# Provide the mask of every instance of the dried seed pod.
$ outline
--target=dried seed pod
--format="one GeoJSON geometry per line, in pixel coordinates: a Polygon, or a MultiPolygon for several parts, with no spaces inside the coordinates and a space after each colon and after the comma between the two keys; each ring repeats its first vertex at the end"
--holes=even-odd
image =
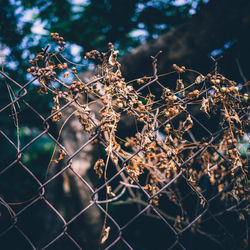
{"type": "Polygon", "coordinates": [[[177,100],[177,96],[175,94],[172,98],[173,101],[176,101],[177,100]]]}
{"type": "Polygon", "coordinates": [[[137,83],[139,84],[143,84],[144,82],[144,80],[142,79],[137,79],[137,83]]]}
{"type": "Polygon", "coordinates": [[[246,92],[243,97],[243,99],[246,103],[248,100],[248,94],[246,92]]]}
{"type": "Polygon", "coordinates": [[[118,108],[122,109],[123,108],[123,104],[124,103],[120,102],[117,104],[118,108]]]}
{"type": "Polygon", "coordinates": [[[224,87],[221,87],[220,91],[223,93],[227,92],[226,91],[226,87],[222,86],[224,87]]]}

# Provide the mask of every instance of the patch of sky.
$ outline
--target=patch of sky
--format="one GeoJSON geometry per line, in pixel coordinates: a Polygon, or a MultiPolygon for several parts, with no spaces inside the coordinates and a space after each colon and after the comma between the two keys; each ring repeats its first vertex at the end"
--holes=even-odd
{"type": "Polygon", "coordinates": [[[211,52],[210,53],[211,56],[215,57],[220,55],[224,52],[223,51],[222,49],[216,49],[211,52]]]}
{"type": "Polygon", "coordinates": [[[154,26],[156,29],[163,30],[167,28],[167,25],[165,24],[155,24],[154,26]]]}
{"type": "Polygon", "coordinates": [[[22,8],[22,18],[21,16],[19,20],[22,22],[31,22],[34,18],[35,16],[39,14],[39,9],[37,7],[33,7],[35,8],[24,10],[22,8]]]}
{"type": "Polygon", "coordinates": [[[152,38],[155,39],[156,39],[160,36],[157,34],[152,34],[152,38]]]}
{"type": "MultiPolygon", "coordinates": [[[[145,43],[147,38],[149,34],[148,33],[145,29],[145,25],[143,23],[139,23],[138,26],[139,29],[138,29],[131,31],[129,35],[140,40],[141,43],[145,43]]],[[[190,9],[189,13],[192,15],[196,13],[196,9],[198,4],[198,1],[188,0],[176,0],[171,3],[176,6],[181,6],[186,4],[190,4],[192,8],[190,9]]],[[[143,9],[150,6],[155,6],[158,4],[164,3],[166,1],[153,0],[144,4],[142,3],[138,3],[136,9],[136,14],[134,18],[136,18],[143,9]]],[[[159,29],[163,30],[167,28],[167,25],[165,24],[157,24],[154,26],[158,29],[159,29]]],[[[154,39],[156,39],[160,36],[158,34],[154,34],[152,35],[154,39]]],[[[204,4],[205,3],[209,2],[209,0],[203,0],[204,4]]]]}
{"type": "Polygon", "coordinates": [[[236,41],[234,40],[230,41],[229,41],[224,44],[222,48],[214,49],[214,50],[210,52],[210,56],[211,56],[215,57],[220,55],[224,53],[224,51],[230,48],[236,41]]]}
{"type": "Polygon", "coordinates": [[[24,49],[22,52],[22,58],[29,58],[27,57],[31,54],[30,53],[28,49],[24,49]]]}
{"type": "Polygon", "coordinates": [[[1,52],[0,57],[0,65],[4,64],[6,60],[6,58],[10,55],[11,51],[8,47],[4,46],[1,42],[0,44],[0,48],[1,52]]]}
{"type": "Polygon", "coordinates": [[[88,70],[94,70],[95,69],[95,65],[92,65],[92,64],[88,66],[88,70]]]}
{"type": "Polygon", "coordinates": [[[81,60],[81,58],[80,54],[82,51],[83,50],[82,47],[76,44],[71,44],[70,46],[70,50],[71,54],[73,57],[74,61],[78,61],[77,62],[81,60]]]}
{"type": "Polygon", "coordinates": [[[140,11],[144,9],[145,8],[145,4],[139,3],[137,5],[137,11],[140,11]]]}
{"type": "Polygon", "coordinates": [[[49,35],[49,32],[43,28],[46,26],[47,22],[48,21],[42,21],[39,19],[37,19],[34,23],[31,29],[32,33],[40,35],[49,35]]]}
{"type": "Polygon", "coordinates": [[[178,6],[179,6],[192,3],[194,1],[190,0],[175,0],[174,2],[173,0],[173,5],[178,6]]]}
{"type": "Polygon", "coordinates": [[[12,69],[13,70],[17,70],[18,66],[18,63],[13,61],[8,62],[6,63],[8,68],[12,69]]]}
{"type": "MultiPolygon", "coordinates": [[[[175,0],[174,2],[173,0],[173,5],[178,6],[184,5],[187,4],[192,4],[192,7],[196,7],[198,3],[198,1],[188,0],[175,0]]],[[[203,3],[207,3],[211,0],[203,0],[203,3]]]]}
{"type": "Polygon", "coordinates": [[[137,27],[141,29],[145,29],[145,24],[143,23],[138,23],[137,27]]]}
{"type": "Polygon", "coordinates": [[[235,40],[231,40],[233,41],[226,42],[223,47],[224,47],[225,50],[230,48],[233,44],[235,44],[236,41],[235,40]]]}
{"type": "Polygon", "coordinates": [[[105,26],[102,30],[103,33],[105,33],[111,30],[112,29],[112,25],[109,25],[105,26]]]}
{"type": "MultiPolygon", "coordinates": [[[[26,74],[25,77],[27,81],[29,81],[33,79],[34,77],[30,74],[26,74]]],[[[35,81],[31,83],[36,86],[40,86],[40,83],[38,81],[35,81]]]]}
{"type": "MultiPolygon", "coordinates": [[[[186,4],[190,4],[192,8],[189,11],[189,12],[190,15],[194,15],[196,13],[196,9],[198,5],[198,1],[188,0],[175,0],[173,3],[173,5],[177,6],[181,6],[186,4]]],[[[207,3],[210,1],[208,0],[203,0],[203,3],[207,3]]]]}
{"type": "MultiPolygon", "coordinates": [[[[66,75],[68,76],[66,77],[63,76],[65,72],[62,72],[61,74],[60,72],[59,79],[65,83],[69,85],[69,84],[73,83],[72,82],[75,78],[73,74],[66,75]]],[[[59,87],[59,83],[53,82],[53,86],[57,88],[59,87]]]]}
{"type": "Polygon", "coordinates": [[[78,5],[80,4],[76,5],[72,5],[72,8],[71,9],[73,13],[78,13],[83,11],[84,10],[84,6],[82,5],[78,5]]]}
{"type": "Polygon", "coordinates": [[[71,5],[71,9],[74,14],[72,18],[74,20],[76,20],[80,18],[81,16],[81,12],[83,12],[85,5],[86,7],[89,3],[89,1],[85,0],[68,0],[68,1],[71,5]]]}
{"type": "Polygon", "coordinates": [[[69,3],[76,5],[88,5],[89,3],[89,1],[87,0],[68,0],[69,3]]]}
{"type": "MultiPolygon", "coordinates": [[[[34,7],[30,9],[24,9],[24,7],[22,6],[16,8],[14,14],[15,12],[15,15],[18,19],[18,28],[23,28],[24,24],[27,23],[32,23],[32,26],[31,31],[36,34],[42,35],[46,35],[49,33],[44,28],[47,23],[48,22],[42,21],[38,17],[39,13],[46,8],[47,8],[50,3],[49,3],[44,5],[40,8],[36,7],[34,7]]],[[[16,6],[21,5],[21,1],[10,0],[11,4],[16,5],[16,6]]]]}
{"type": "Polygon", "coordinates": [[[132,31],[129,33],[129,37],[130,35],[131,37],[139,39],[139,40],[141,43],[145,43],[146,41],[146,39],[149,35],[148,31],[147,31],[143,29],[136,29],[132,31]]]}
{"type": "Polygon", "coordinates": [[[0,51],[1,49],[0,56],[0,67],[5,67],[9,68],[13,70],[16,70],[18,65],[17,63],[12,62],[8,60],[9,58],[10,53],[11,55],[11,50],[7,47],[4,45],[0,43],[0,51]]]}

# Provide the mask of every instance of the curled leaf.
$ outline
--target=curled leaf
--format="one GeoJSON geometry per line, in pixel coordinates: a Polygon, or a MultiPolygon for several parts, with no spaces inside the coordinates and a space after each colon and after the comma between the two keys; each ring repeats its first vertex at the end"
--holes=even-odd
{"type": "Polygon", "coordinates": [[[112,191],[112,187],[111,186],[107,186],[107,194],[112,196],[115,197],[115,195],[112,191]]]}
{"type": "Polygon", "coordinates": [[[108,228],[104,228],[104,231],[103,229],[102,234],[100,244],[104,244],[108,238],[109,236],[110,226],[106,227],[108,228]]]}
{"type": "Polygon", "coordinates": [[[195,84],[200,84],[201,83],[206,79],[205,76],[203,76],[202,74],[198,76],[197,77],[195,80],[195,84]]]}
{"type": "Polygon", "coordinates": [[[63,160],[66,154],[66,152],[60,148],[59,151],[60,155],[59,156],[55,161],[56,164],[57,162],[57,164],[62,160],[63,160]]]}
{"type": "Polygon", "coordinates": [[[103,173],[103,169],[102,169],[105,165],[105,164],[103,160],[104,159],[98,159],[95,164],[94,167],[94,171],[95,169],[96,174],[98,174],[98,176],[100,179],[103,173]]]}
{"type": "Polygon", "coordinates": [[[115,65],[117,57],[117,54],[120,52],[117,50],[115,51],[111,51],[111,53],[109,59],[109,63],[111,66],[115,65]]]}
{"type": "Polygon", "coordinates": [[[235,112],[233,116],[230,117],[232,121],[233,119],[236,123],[241,124],[241,121],[237,113],[235,112]]]}
{"type": "Polygon", "coordinates": [[[182,79],[177,79],[176,84],[176,90],[182,90],[184,91],[181,91],[181,95],[184,96],[185,96],[185,91],[183,89],[184,89],[184,84],[182,79]]]}
{"type": "Polygon", "coordinates": [[[209,100],[203,97],[202,104],[200,110],[207,114],[208,117],[210,117],[209,113],[208,113],[210,110],[209,104],[209,100]]]}

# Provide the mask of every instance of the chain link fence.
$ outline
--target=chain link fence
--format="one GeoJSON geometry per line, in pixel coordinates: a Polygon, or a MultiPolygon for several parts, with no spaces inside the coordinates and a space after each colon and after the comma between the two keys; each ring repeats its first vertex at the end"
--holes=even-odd
{"type": "MultiPolygon", "coordinates": [[[[99,123],[92,119],[90,132],[83,131],[88,135],[74,152],[70,154],[63,140],[58,139],[54,123],[50,121],[64,112],[72,113],[69,108],[84,109],[84,115],[91,113],[80,102],[80,94],[73,95],[49,115],[45,115],[38,103],[41,97],[38,93],[30,100],[30,89],[34,89],[34,84],[41,76],[35,76],[25,84],[20,84],[1,70],[1,84],[5,84],[8,91],[14,90],[8,103],[1,103],[0,114],[3,120],[12,120],[15,125],[15,135],[11,134],[2,122],[0,131],[2,144],[1,153],[13,151],[14,158],[9,159],[1,164],[0,175],[2,184],[6,183],[0,194],[1,213],[0,218],[0,240],[4,249],[87,249],[88,237],[84,241],[79,235],[79,231],[92,229],[79,225],[72,229],[73,225],[94,206],[100,215],[99,245],[95,249],[202,249],[242,249],[247,248],[247,199],[245,195],[246,186],[242,185],[248,158],[243,158],[237,167],[230,155],[221,150],[220,143],[225,136],[232,123],[219,123],[215,111],[213,122],[201,114],[200,106],[203,99],[217,91],[206,83],[205,77],[195,79],[204,83],[197,94],[193,90],[188,99],[183,97],[186,86],[177,89],[182,95],[174,95],[180,104],[174,106],[171,101],[163,107],[155,101],[147,118],[143,117],[136,106],[118,106],[115,116],[125,117],[123,123],[128,119],[127,111],[133,112],[139,120],[137,129],[123,125],[129,132],[130,136],[122,136],[123,131],[116,137],[121,144],[120,149],[110,136],[113,129],[112,122],[117,118],[107,119],[109,114],[105,114],[106,122],[99,123]],[[45,178],[25,157],[26,152],[37,154],[33,146],[38,142],[43,143],[44,138],[59,149],[57,160],[53,160],[50,166],[51,172],[45,178]],[[89,193],[85,198],[84,205],[74,215],[68,216],[66,210],[74,206],[75,200],[65,200],[65,208],[58,208],[56,198],[51,199],[50,195],[59,196],[67,189],[69,179],[67,174],[76,179],[84,186],[84,192],[89,193]],[[79,173],[72,165],[81,152],[94,143],[99,143],[105,152],[98,152],[92,149],[88,152],[93,159],[91,178],[79,173]],[[37,120],[40,125],[38,129],[30,132],[31,140],[22,141],[20,120],[24,112],[32,120],[37,120]],[[23,202],[23,185],[28,182],[36,192],[30,200],[23,202]],[[40,222],[51,225],[44,231],[36,231],[39,226],[30,214],[39,212],[40,222]],[[160,119],[160,115],[166,107],[177,108],[185,106],[176,113],[160,119]],[[8,180],[19,175],[21,179],[14,193],[7,193],[16,183],[8,180]],[[54,189],[49,186],[54,184],[59,186],[59,189],[54,189]],[[223,180],[213,185],[223,174],[223,180]],[[101,176],[100,180],[93,169],[101,176]],[[93,182],[93,176],[99,180],[93,182]],[[106,123],[108,128],[101,127],[106,123]],[[34,240],[34,233],[38,234],[34,240]],[[130,149],[125,151],[125,146],[130,149]],[[167,137],[171,134],[172,138],[167,137]]],[[[157,70],[157,58],[152,57],[154,74],[151,78],[139,79],[138,83],[143,80],[144,84],[133,89],[133,94],[159,96],[159,92],[151,93],[155,89],[166,89],[165,80],[159,81],[157,70]]],[[[240,128],[241,123],[247,128],[247,117],[246,106],[240,106],[236,127],[240,128]]],[[[108,75],[108,71],[84,84],[84,90],[98,84],[108,75]]],[[[232,101],[235,105],[240,102],[238,97],[230,91],[232,101]]],[[[119,92],[124,105],[124,100],[133,98],[119,92]]],[[[170,97],[167,89],[162,95],[165,99],[170,97]]],[[[48,55],[45,48],[43,60],[48,61],[48,55]]],[[[181,85],[180,76],[181,72],[177,72],[176,75],[181,85]]],[[[229,149],[234,147],[230,142],[226,145],[229,149]]],[[[46,160],[43,169],[39,171],[46,172],[46,160]]],[[[96,116],[105,111],[99,109],[96,116]]],[[[219,89],[220,93],[224,95],[224,89],[219,89]]],[[[149,104],[140,98],[145,106],[149,104]]],[[[121,129],[118,124],[117,131],[121,129]]]]}

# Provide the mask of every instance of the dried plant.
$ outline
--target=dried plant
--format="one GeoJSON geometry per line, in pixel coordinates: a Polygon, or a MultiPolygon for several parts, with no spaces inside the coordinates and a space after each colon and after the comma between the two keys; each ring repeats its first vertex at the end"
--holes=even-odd
{"type": "MultiPolygon", "coordinates": [[[[157,60],[161,52],[152,57],[152,76],[143,76],[127,82],[123,77],[120,64],[117,60],[118,53],[110,42],[106,53],[95,50],[86,53],[84,59],[91,61],[95,64],[95,75],[87,82],[81,80],[77,68],[81,66],[71,62],[62,55],[65,45],[64,39],[57,33],[52,33],[51,36],[59,46],[59,52],[50,52],[46,49],[38,53],[34,59],[29,61],[30,65],[27,71],[38,79],[40,85],[37,88],[38,93],[46,94],[49,92],[53,93],[52,121],[57,122],[64,117],[61,111],[62,104],[68,103],[74,109],[73,113],[89,136],[96,138],[91,142],[105,148],[106,155],[97,159],[93,168],[99,178],[103,178],[106,186],[107,201],[118,198],[117,191],[121,188],[112,186],[107,177],[107,171],[111,162],[116,168],[122,179],[120,185],[128,189],[130,194],[135,200],[139,200],[134,189],[140,187],[156,207],[159,205],[162,194],[167,194],[168,200],[180,208],[182,213],[175,218],[174,228],[178,231],[187,224],[183,192],[180,187],[183,180],[192,191],[199,197],[201,205],[205,207],[209,198],[206,194],[208,185],[204,186],[203,178],[208,180],[214,197],[217,193],[221,200],[229,204],[234,203],[240,203],[249,199],[248,188],[248,163],[247,152],[245,158],[240,154],[241,139],[247,131],[248,122],[249,100],[248,94],[244,92],[248,81],[241,88],[233,81],[216,71],[204,75],[195,70],[174,64],[172,72],[157,74],[157,60]],[[119,126],[123,121],[123,117],[131,121],[130,131],[135,133],[131,136],[119,136],[119,126]],[[212,130],[209,125],[216,115],[217,123],[217,131],[212,130]],[[101,103],[100,109],[93,108],[93,103],[101,103]],[[165,83],[171,75],[171,84],[165,83]],[[204,123],[201,118],[207,117],[204,123]],[[197,129],[203,131],[195,133],[197,129]],[[157,91],[151,91],[156,87],[157,91]]],[[[104,227],[102,243],[107,240],[109,228],[104,227]]],[[[65,152],[61,151],[56,163],[60,162],[64,158],[65,152]]]]}

